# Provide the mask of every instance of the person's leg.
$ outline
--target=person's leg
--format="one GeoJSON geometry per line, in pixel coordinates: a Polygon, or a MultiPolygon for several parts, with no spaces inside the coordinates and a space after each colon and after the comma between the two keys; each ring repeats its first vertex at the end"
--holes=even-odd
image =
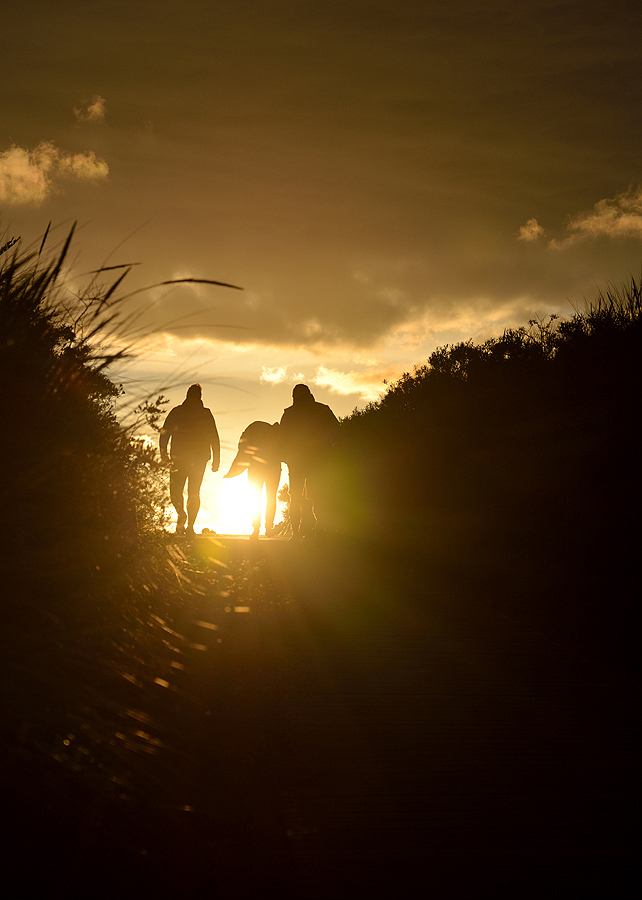
{"type": "MultiPolygon", "coordinates": [[[[306,481],[306,495],[307,501],[306,508],[307,524],[306,533],[310,536],[315,536],[319,529],[319,510],[323,513],[323,490],[321,480],[321,470],[317,462],[308,466],[306,481]]],[[[323,515],[321,515],[321,520],[323,521],[323,515]]]]}
{"type": "Polygon", "coordinates": [[[301,507],[301,521],[299,529],[300,536],[309,539],[314,538],[317,522],[314,504],[312,499],[308,492],[308,480],[306,478],[301,507]]]}
{"type": "Polygon", "coordinates": [[[303,496],[305,485],[305,473],[296,467],[289,467],[290,513],[290,519],[293,537],[298,538],[300,530],[303,496]]]}
{"type": "Polygon", "coordinates": [[[200,490],[206,466],[206,461],[201,463],[193,463],[189,466],[187,481],[187,527],[188,531],[193,531],[194,526],[200,507],[200,490]]]}
{"type": "Polygon", "coordinates": [[[281,467],[279,463],[278,468],[273,466],[268,467],[265,474],[266,496],[266,515],[265,520],[266,536],[273,532],[274,522],[277,505],[277,495],[281,472],[281,467]]]}
{"type": "Polygon", "coordinates": [[[176,462],[172,460],[170,471],[170,498],[178,516],[176,529],[178,534],[183,530],[187,517],[185,510],[184,499],[184,490],[185,484],[188,474],[186,468],[180,465],[176,462]]]}
{"type": "Polygon", "coordinates": [[[264,469],[263,465],[255,463],[251,463],[248,469],[248,482],[253,494],[253,509],[252,522],[253,530],[252,537],[259,537],[261,519],[261,511],[262,491],[264,480],[264,469]]]}

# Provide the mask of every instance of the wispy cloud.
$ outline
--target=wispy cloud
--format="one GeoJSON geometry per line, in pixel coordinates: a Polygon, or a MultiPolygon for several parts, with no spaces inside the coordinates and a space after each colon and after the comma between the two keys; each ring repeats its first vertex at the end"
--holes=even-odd
{"type": "Polygon", "coordinates": [[[598,202],[591,213],[583,214],[575,218],[569,223],[568,230],[579,236],[595,237],[601,235],[612,237],[642,237],[642,186],[634,190],[619,195],[612,199],[605,199],[598,202]]]}
{"type": "Polygon", "coordinates": [[[555,249],[561,249],[584,240],[597,237],[620,238],[642,238],[642,186],[614,197],[601,200],[596,204],[591,212],[581,213],[570,220],[566,228],[567,236],[561,239],[552,239],[548,245],[555,249]]]}
{"type": "Polygon", "coordinates": [[[107,163],[92,151],[74,154],[68,153],[56,147],[53,142],[42,142],[34,149],[30,150],[13,145],[0,153],[0,202],[12,204],[37,204],[42,202],[51,194],[56,192],[58,179],[66,177],[87,180],[106,179],[109,170],[107,163]]]}
{"type": "Polygon", "coordinates": [[[545,230],[538,222],[536,218],[531,218],[523,225],[520,228],[517,236],[519,240],[526,242],[532,242],[537,240],[545,234],[545,230]]]}
{"type": "Polygon", "coordinates": [[[106,111],[105,99],[98,95],[94,95],[90,101],[85,103],[78,107],[74,107],[73,111],[76,118],[80,123],[87,123],[100,121],[104,120],[106,111]]]}

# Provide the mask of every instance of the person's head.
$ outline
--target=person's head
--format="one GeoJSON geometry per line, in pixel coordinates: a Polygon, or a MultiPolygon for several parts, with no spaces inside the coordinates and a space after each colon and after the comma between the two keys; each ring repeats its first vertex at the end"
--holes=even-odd
{"type": "Polygon", "coordinates": [[[293,389],[292,395],[294,403],[299,403],[314,402],[314,398],[309,388],[306,384],[297,384],[293,389]]]}
{"type": "Polygon", "coordinates": [[[200,384],[196,383],[190,386],[187,391],[186,399],[191,401],[198,400],[202,400],[202,388],[200,384]]]}

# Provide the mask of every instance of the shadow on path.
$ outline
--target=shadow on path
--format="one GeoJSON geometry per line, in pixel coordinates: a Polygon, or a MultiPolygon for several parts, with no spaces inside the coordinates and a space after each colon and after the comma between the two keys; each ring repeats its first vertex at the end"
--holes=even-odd
{"type": "MultiPolygon", "coordinates": [[[[636,691],[624,675],[566,645],[476,593],[476,585],[451,573],[411,570],[379,548],[360,545],[294,546],[281,541],[201,540],[171,547],[195,566],[186,600],[154,614],[165,633],[143,675],[127,664],[138,685],[125,679],[70,689],[64,701],[58,696],[59,735],[75,734],[69,744],[87,747],[94,764],[62,743],[57,759],[43,736],[37,764],[36,791],[24,789],[34,771],[34,756],[13,751],[14,791],[4,789],[15,825],[9,845],[14,866],[23,867],[24,883],[41,889],[66,883],[69,893],[109,894],[167,896],[205,889],[211,896],[313,898],[408,895],[420,889],[437,897],[634,897],[634,773],[637,754],[636,691]],[[103,782],[121,778],[121,789],[106,791],[103,782]]],[[[23,708],[23,743],[38,744],[23,708]]]]}

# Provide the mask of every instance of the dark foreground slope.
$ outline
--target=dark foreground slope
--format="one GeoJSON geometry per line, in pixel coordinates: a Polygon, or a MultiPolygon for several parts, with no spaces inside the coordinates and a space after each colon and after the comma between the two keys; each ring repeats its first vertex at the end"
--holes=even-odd
{"type": "Polygon", "coordinates": [[[310,898],[409,895],[418,889],[437,897],[636,896],[634,844],[637,692],[626,674],[544,632],[518,616],[485,616],[495,599],[465,570],[424,572],[422,583],[382,546],[359,542],[306,547],[264,540],[252,550],[249,542],[198,540],[166,547],[182,579],[174,590],[151,592],[147,604],[133,597],[128,618],[89,629],[13,634],[1,662],[10,689],[2,693],[4,877],[17,879],[24,894],[64,890],[66,896],[172,896],[206,892],[209,896],[310,898]]]}

